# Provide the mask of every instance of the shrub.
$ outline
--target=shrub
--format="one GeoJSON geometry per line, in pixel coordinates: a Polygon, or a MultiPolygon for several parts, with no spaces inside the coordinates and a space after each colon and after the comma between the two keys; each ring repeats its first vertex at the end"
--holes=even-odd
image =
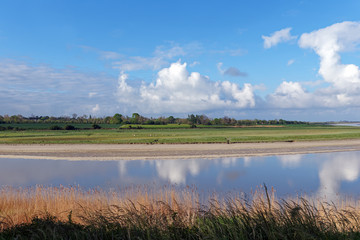
{"type": "Polygon", "coordinates": [[[101,126],[97,124],[93,124],[92,127],[94,129],[101,129],[101,126]]]}
{"type": "Polygon", "coordinates": [[[62,130],[62,128],[60,126],[56,125],[52,126],[51,125],[50,130],[62,130]]]}
{"type": "Polygon", "coordinates": [[[70,125],[66,125],[65,128],[65,130],[75,130],[76,128],[74,126],[70,125]]]}

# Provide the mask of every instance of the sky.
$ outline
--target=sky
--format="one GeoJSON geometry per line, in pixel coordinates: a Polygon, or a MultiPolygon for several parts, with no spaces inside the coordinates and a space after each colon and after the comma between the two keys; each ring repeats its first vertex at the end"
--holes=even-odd
{"type": "Polygon", "coordinates": [[[218,1],[212,0],[185,1],[107,0],[100,1],[40,0],[0,0],[0,115],[72,116],[72,114],[102,117],[119,113],[130,116],[135,112],[148,117],[168,116],[185,117],[189,114],[204,114],[212,118],[226,116],[238,119],[280,119],[310,121],[360,120],[360,15],[360,0],[337,1],[333,0],[289,0],[218,1]]]}

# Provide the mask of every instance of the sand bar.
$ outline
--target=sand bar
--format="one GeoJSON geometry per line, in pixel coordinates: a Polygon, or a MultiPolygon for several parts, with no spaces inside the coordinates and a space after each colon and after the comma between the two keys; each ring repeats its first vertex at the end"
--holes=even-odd
{"type": "Polygon", "coordinates": [[[360,151],[360,139],[353,140],[319,141],[297,142],[250,143],[218,144],[156,144],[152,145],[140,144],[18,144],[14,145],[8,144],[0,144],[0,158],[17,158],[40,159],[56,159],[79,160],[114,160],[159,159],[204,158],[235,157],[297,154],[332,152],[349,151],[360,151]]]}

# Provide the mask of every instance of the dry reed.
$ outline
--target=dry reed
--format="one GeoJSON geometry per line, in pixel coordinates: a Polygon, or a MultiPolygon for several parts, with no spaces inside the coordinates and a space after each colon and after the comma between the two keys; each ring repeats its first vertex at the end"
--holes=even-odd
{"type": "Polygon", "coordinates": [[[32,188],[18,188],[4,187],[0,189],[0,230],[8,229],[21,224],[30,223],[35,218],[46,218],[46,216],[54,216],[60,221],[101,228],[114,226],[141,229],[155,229],[165,230],[170,226],[177,229],[197,228],[198,234],[235,234],[242,235],[246,232],[244,239],[266,234],[269,239],[281,238],[280,234],[288,234],[288,232],[304,229],[303,233],[320,231],[331,232],[360,232],[360,212],[355,200],[329,204],[318,200],[301,198],[282,200],[277,200],[272,188],[269,192],[266,187],[254,192],[250,199],[245,199],[238,194],[223,196],[213,194],[206,202],[200,203],[198,193],[195,188],[180,189],[170,186],[159,188],[148,186],[140,186],[117,190],[104,191],[99,189],[85,190],[78,187],[44,187],[39,186],[32,188]]]}

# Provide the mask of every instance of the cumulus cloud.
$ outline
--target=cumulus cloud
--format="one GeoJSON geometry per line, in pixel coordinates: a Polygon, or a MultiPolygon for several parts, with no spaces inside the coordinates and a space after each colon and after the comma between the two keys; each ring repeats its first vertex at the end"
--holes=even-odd
{"type": "Polygon", "coordinates": [[[253,90],[251,84],[245,84],[241,89],[239,85],[228,81],[220,82],[213,82],[208,77],[196,72],[189,73],[186,67],[186,63],[175,62],[170,65],[170,67],[162,69],[158,73],[156,81],[150,84],[144,83],[139,87],[130,86],[127,82],[128,77],[124,72],[119,76],[118,95],[118,101],[132,108],[145,113],[182,113],[208,111],[223,109],[235,109],[255,107],[255,100],[253,90]]]}
{"type": "Polygon", "coordinates": [[[265,36],[263,35],[262,37],[264,41],[264,48],[268,48],[267,49],[277,45],[278,44],[282,42],[286,42],[297,38],[297,36],[293,36],[290,34],[291,28],[287,28],[280,30],[273,33],[269,36],[265,36]]]}
{"type": "MultiPolygon", "coordinates": [[[[340,54],[342,52],[356,50],[356,46],[360,43],[360,22],[343,22],[334,24],[328,27],[311,32],[302,34],[298,43],[301,48],[311,48],[320,58],[320,67],[318,73],[323,78],[322,82],[329,84],[325,87],[319,87],[313,92],[308,92],[304,87],[305,85],[310,86],[309,82],[299,83],[300,82],[285,81],[276,89],[274,93],[268,95],[267,100],[270,105],[282,108],[304,108],[319,107],[323,108],[350,107],[355,107],[360,106],[360,72],[359,67],[353,64],[342,64],[340,54]]],[[[318,85],[316,81],[314,86],[318,85]]]]}
{"type": "Polygon", "coordinates": [[[234,67],[230,67],[224,70],[223,67],[222,69],[223,63],[221,62],[217,64],[217,67],[220,72],[222,75],[226,75],[234,77],[246,77],[248,74],[244,72],[242,72],[238,69],[234,67]]]}
{"type": "Polygon", "coordinates": [[[330,83],[332,87],[323,93],[332,93],[333,99],[328,99],[327,103],[339,105],[359,105],[360,81],[360,74],[359,67],[353,64],[342,64],[341,61],[340,53],[346,51],[352,51],[360,42],[360,22],[342,22],[330,26],[310,33],[306,33],[302,35],[299,41],[299,46],[303,48],[311,48],[320,56],[320,64],[319,73],[326,82],[330,83]]]}
{"type": "Polygon", "coordinates": [[[274,93],[268,95],[267,98],[268,102],[273,105],[277,107],[284,108],[292,108],[294,107],[299,108],[303,108],[310,107],[313,102],[313,97],[311,93],[306,92],[299,82],[289,82],[285,81],[281,83],[281,84],[275,91],[274,93]]]}

